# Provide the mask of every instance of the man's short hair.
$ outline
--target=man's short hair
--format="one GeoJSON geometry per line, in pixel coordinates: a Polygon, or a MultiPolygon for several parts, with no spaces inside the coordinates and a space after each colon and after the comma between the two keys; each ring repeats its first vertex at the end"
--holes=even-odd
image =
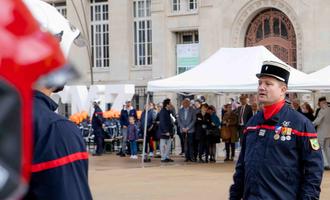
{"type": "Polygon", "coordinates": [[[186,98],[182,100],[183,103],[186,102],[190,103],[190,99],[188,98],[186,98]]]}
{"type": "Polygon", "coordinates": [[[203,107],[208,108],[210,106],[206,103],[204,101],[201,105],[201,109],[203,107]]]}
{"type": "Polygon", "coordinates": [[[318,102],[325,101],[326,101],[326,97],[324,96],[323,96],[319,98],[318,101],[318,102]]]}
{"type": "Polygon", "coordinates": [[[240,99],[247,99],[248,97],[249,96],[245,94],[241,94],[239,98],[240,99]]]}
{"type": "Polygon", "coordinates": [[[171,100],[168,98],[163,101],[163,106],[164,108],[168,106],[166,105],[169,105],[171,100]]]}

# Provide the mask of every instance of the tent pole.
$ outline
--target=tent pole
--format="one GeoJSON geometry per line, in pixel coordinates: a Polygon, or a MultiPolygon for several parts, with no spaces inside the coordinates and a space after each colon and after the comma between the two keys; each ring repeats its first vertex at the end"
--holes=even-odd
{"type": "Polygon", "coordinates": [[[143,142],[143,149],[141,163],[142,161],[142,167],[144,168],[145,151],[146,149],[146,141],[147,127],[148,111],[150,94],[148,91],[147,96],[147,98],[145,108],[145,117],[144,115],[145,119],[143,127],[144,125],[144,132],[143,137],[144,135],[143,142]]]}
{"type": "Polygon", "coordinates": [[[314,111],[316,111],[317,107],[318,100],[316,98],[316,91],[314,90],[312,91],[312,95],[313,101],[314,111]]]}

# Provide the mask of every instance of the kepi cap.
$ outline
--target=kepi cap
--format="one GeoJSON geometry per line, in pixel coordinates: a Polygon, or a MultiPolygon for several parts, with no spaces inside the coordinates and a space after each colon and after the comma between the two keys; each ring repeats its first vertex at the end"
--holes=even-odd
{"type": "Polygon", "coordinates": [[[274,61],[264,61],[262,65],[261,72],[255,75],[259,78],[263,76],[270,76],[275,78],[288,84],[288,82],[290,74],[290,69],[287,65],[274,61]]]}

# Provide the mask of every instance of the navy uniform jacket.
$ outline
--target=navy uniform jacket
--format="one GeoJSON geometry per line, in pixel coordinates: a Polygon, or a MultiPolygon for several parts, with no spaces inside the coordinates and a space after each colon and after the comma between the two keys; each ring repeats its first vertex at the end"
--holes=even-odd
{"type": "Polygon", "coordinates": [[[172,123],[170,114],[171,112],[165,108],[162,108],[160,112],[159,113],[159,118],[160,124],[159,122],[160,138],[163,139],[168,139],[171,137],[168,135],[163,135],[166,133],[170,133],[171,136],[173,133],[173,125],[172,123]]]}
{"type": "Polygon", "coordinates": [[[92,127],[94,131],[94,132],[95,135],[99,134],[101,137],[103,133],[103,120],[104,122],[103,116],[103,112],[99,106],[95,106],[94,108],[94,112],[92,118],[92,127]]]}
{"type": "Polygon", "coordinates": [[[34,152],[31,170],[32,174],[30,182],[30,187],[27,196],[23,199],[34,200],[90,200],[92,198],[88,184],[88,154],[81,134],[78,128],[70,121],[54,112],[58,105],[47,96],[40,92],[36,91],[34,95],[34,152]]]}
{"type": "Polygon", "coordinates": [[[234,176],[234,183],[230,189],[230,200],[242,199],[297,200],[306,200],[319,199],[320,187],[323,171],[323,165],[322,154],[317,141],[317,134],[311,122],[301,114],[286,105],[284,105],[278,113],[274,115],[271,119],[264,121],[263,112],[258,113],[252,117],[245,128],[242,147],[234,176]]]}
{"type": "MultiPolygon", "coordinates": [[[[150,128],[153,124],[153,111],[151,108],[149,111],[148,109],[147,120],[147,130],[150,129],[150,128]]],[[[141,115],[141,130],[144,131],[145,120],[145,116],[146,110],[144,110],[141,115]]]]}

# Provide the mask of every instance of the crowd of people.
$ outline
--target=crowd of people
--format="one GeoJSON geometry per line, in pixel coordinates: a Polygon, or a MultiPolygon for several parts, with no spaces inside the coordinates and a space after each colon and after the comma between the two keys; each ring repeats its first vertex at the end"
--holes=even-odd
{"type": "MultiPolygon", "coordinates": [[[[263,64],[261,73],[256,75],[259,79],[258,94],[258,100],[261,104],[252,103],[248,105],[248,95],[240,95],[239,102],[233,101],[223,106],[219,117],[214,106],[207,104],[205,100],[198,99],[194,101],[187,98],[183,99],[177,113],[170,99],[166,99],[160,104],[149,103],[145,108],[140,119],[130,100],[126,101],[120,115],[121,141],[121,148],[117,155],[124,156],[129,153],[132,159],[137,159],[137,142],[140,133],[144,132],[144,124],[147,124],[144,162],[150,162],[156,150],[160,151],[161,162],[174,162],[171,156],[173,138],[176,133],[180,137],[181,150],[186,162],[194,162],[207,163],[216,161],[216,144],[222,140],[225,144],[226,155],[224,161],[233,161],[235,157],[235,146],[241,144],[240,154],[237,161],[234,177],[234,183],[230,189],[230,199],[253,198],[266,197],[263,199],[296,199],[300,197],[319,196],[323,170],[329,170],[329,156],[330,136],[329,132],[330,116],[330,108],[325,97],[320,97],[315,114],[310,105],[305,102],[301,104],[297,99],[290,101],[285,98],[289,74],[288,70],[280,64],[271,62],[263,64]]],[[[57,104],[48,96],[64,88],[42,87],[37,86],[34,95],[34,156],[31,168],[32,172],[29,191],[24,199],[51,199],[49,196],[67,199],[69,196],[75,199],[92,199],[87,179],[88,157],[83,139],[77,127],[67,119],[55,113],[57,104]],[[58,174],[66,175],[60,178],[72,186],[68,194],[65,185],[58,186],[58,174]],[[45,180],[48,180],[45,188],[45,180]]],[[[94,111],[91,121],[95,142],[97,147],[94,155],[99,156],[104,152],[104,131],[105,127],[102,109],[99,106],[100,101],[93,101],[94,111]]]]}
{"type": "MultiPolygon", "coordinates": [[[[217,114],[215,106],[206,104],[205,99],[192,100],[188,98],[183,99],[177,113],[170,99],[166,99],[157,105],[151,102],[145,107],[140,118],[138,120],[137,111],[133,107],[130,101],[126,101],[121,111],[120,122],[122,136],[120,140],[121,147],[117,155],[124,157],[129,154],[131,159],[137,159],[138,146],[137,141],[143,138],[145,119],[147,119],[147,126],[144,162],[151,162],[152,157],[157,157],[156,152],[160,152],[161,162],[174,162],[171,158],[172,144],[175,133],[179,136],[181,151],[180,155],[185,156],[185,162],[216,162],[216,143],[225,142],[225,156],[224,161],[233,161],[235,157],[236,148],[241,145],[244,128],[251,117],[262,110],[263,106],[255,102],[248,104],[248,95],[239,95],[239,101],[235,101],[232,97],[230,102],[221,108],[221,113],[217,114]],[[146,109],[148,109],[148,116],[145,118],[146,109]]],[[[312,122],[313,122],[319,133],[319,139],[322,147],[326,147],[326,143],[330,142],[327,138],[330,138],[330,134],[326,131],[330,123],[330,109],[325,97],[321,97],[318,103],[318,107],[315,112],[307,101],[302,103],[297,99],[287,102],[293,109],[298,111],[312,122]]],[[[94,155],[101,155],[104,151],[104,136],[101,130],[105,127],[102,123],[102,111],[98,105],[98,102],[94,102],[95,111],[92,118],[92,125],[94,132],[97,149],[94,155]]],[[[329,170],[330,168],[328,163],[329,155],[327,148],[324,148],[325,169],[329,170]]]]}

